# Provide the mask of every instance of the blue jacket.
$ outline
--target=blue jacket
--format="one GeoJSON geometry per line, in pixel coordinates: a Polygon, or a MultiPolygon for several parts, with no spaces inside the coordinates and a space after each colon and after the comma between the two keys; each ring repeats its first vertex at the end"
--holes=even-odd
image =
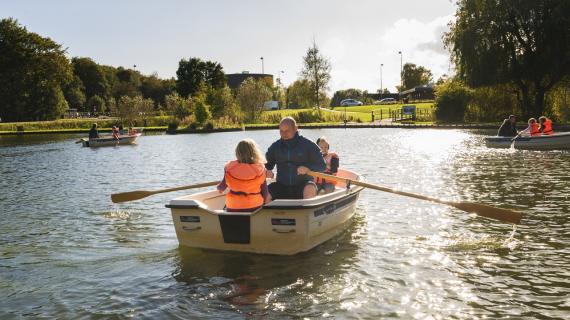
{"type": "Polygon", "coordinates": [[[271,171],[277,164],[277,175],[276,180],[280,183],[289,186],[299,185],[313,178],[306,175],[297,175],[297,167],[304,166],[313,171],[322,172],[326,169],[326,165],[319,148],[315,143],[303,137],[297,133],[291,140],[285,140],[281,139],[273,143],[269,148],[266,154],[266,168],[271,171]]]}

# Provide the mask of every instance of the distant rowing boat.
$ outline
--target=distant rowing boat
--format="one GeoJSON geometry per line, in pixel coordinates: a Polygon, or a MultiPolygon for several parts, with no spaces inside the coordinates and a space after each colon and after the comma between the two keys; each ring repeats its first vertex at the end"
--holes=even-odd
{"type": "Polygon", "coordinates": [[[98,147],[111,146],[126,145],[130,145],[135,144],[137,139],[141,136],[141,132],[133,135],[120,135],[118,140],[111,136],[101,137],[103,138],[89,139],[85,138],[81,140],[83,147],[98,147]]]}
{"type": "Polygon", "coordinates": [[[492,148],[510,148],[513,142],[515,149],[534,150],[557,150],[570,149],[570,131],[565,133],[556,133],[551,135],[533,136],[521,136],[514,139],[514,142],[512,137],[504,137],[500,136],[488,137],[485,138],[486,146],[492,148]]]}

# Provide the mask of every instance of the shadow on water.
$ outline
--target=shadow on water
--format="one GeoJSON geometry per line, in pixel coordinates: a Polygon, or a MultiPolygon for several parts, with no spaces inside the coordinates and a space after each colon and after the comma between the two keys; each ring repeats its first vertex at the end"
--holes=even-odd
{"type": "Polygon", "coordinates": [[[343,274],[353,268],[359,248],[359,239],[365,224],[364,216],[357,214],[343,232],[334,238],[307,252],[291,256],[267,255],[198,249],[180,246],[175,261],[174,279],[184,285],[184,290],[191,292],[196,299],[213,301],[227,305],[239,313],[256,316],[287,315],[318,316],[320,311],[310,309],[314,301],[314,296],[327,293],[321,291],[326,283],[341,281],[343,274]]]}

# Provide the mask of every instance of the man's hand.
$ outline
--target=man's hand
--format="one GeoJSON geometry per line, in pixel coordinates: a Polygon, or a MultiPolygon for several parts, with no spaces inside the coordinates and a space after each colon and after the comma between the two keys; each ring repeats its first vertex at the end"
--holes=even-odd
{"type": "Polygon", "coordinates": [[[310,170],[310,169],[304,166],[300,166],[297,168],[297,172],[300,176],[301,175],[307,174],[310,170]]]}
{"type": "Polygon", "coordinates": [[[274,178],[274,175],[273,171],[269,170],[267,170],[266,173],[266,178],[274,178]]]}

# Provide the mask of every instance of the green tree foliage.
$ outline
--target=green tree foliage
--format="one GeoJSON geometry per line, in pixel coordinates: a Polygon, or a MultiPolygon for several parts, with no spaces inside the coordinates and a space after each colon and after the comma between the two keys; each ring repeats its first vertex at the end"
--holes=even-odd
{"type": "Polygon", "coordinates": [[[239,122],[241,119],[241,112],[236,100],[232,93],[231,89],[227,85],[222,88],[217,89],[213,88],[209,88],[206,99],[206,103],[210,106],[210,110],[214,118],[228,117],[235,122],[239,122]]]}
{"type": "Polygon", "coordinates": [[[471,94],[470,89],[466,87],[460,82],[456,80],[449,80],[436,87],[435,96],[435,115],[438,120],[445,122],[462,122],[464,119],[466,110],[471,99],[471,94]]]}
{"type": "Polygon", "coordinates": [[[105,112],[105,106],[106,104],[104,99],[97,95],[95,95],[90,98],[89,99],[86,104],[85,110],[96,113],[105,112]]]}
{"type": "Polygon", "coordinates": [[[196,121],[198,124],[202,124],[207,120],[211,118],[210,108],[209,107],[206,103],[203,98],[198,98],[193,101],[194,105],[194,114],[196,121]]]}
{"type": "Polygon", "coordinates": [[[471,99],[465,115],[465,120],[472,122],[495,122],[506,118],[511,114],[520,115],[520,109],[516,99],[517,97],[516,88],[511,85],[496,85],[498,86],[476,88],[471,90],[471,99]]]}
{"type": "Polygon", "coordinates": [[[177,77],[176,83],[178,92],[181,96],[186,97],[195,95],[200,89],[201,85],[205,84],[214,88],[222,88],[226,83],[225,75],[221,64],[210,61],[203,61],[198,58],[191,58],[188,60],[184,59],[180,60],[178,69],[176,73],[177,77]]]}
{"type": "Polygon", "coordinates": [[[255,80],[252,78],[247,78],[240,86],[238,90],[237,99],[247,122],[254,123],[259,120],[264,106],[264,103],[271,98],[271,90],[263,80],[255,80]]]}
{"type": "Polygon", "coordinates": [[[143,119],[147,114],[153,110],[154,106],[154,102],[150,99],[145,99],[139,96],[132,97],[124,96],[119,99],[117,104],[112,105],[114,110],[111,110],[115,115],[119,117],[122,122],[132,123],[139,119],[143,119]]]}
{"type": "Polygon", "coordinates": [[[459,77],[471,86],[478,87],[512,83],[517,87],[524,114],[528,116],[540,116],[543,112],[545,94],[570,73],[570,1],[560,0],[513,1],[509,0],[486,1],[478,0],[459,0],[456,15],[456,21],[451,25],[451,29],[444,37],[445,46],[450,49],[459,77]]]}
{"type": "Polygon", "coordinates": [[[303,58],[303,68],[301,72],[302,77],[309,82],[313,93],[312,97],[313,107],[319,107],[321,102],[326,95],[328,88],[328,84],[331,78],[330,72],[331,68],[330,60],[321,54],[315,42],[313,42],[313,45],[308,49],[306,54],[303,58]]]}
{"type": "Polygon", "coordinates": [[[154,74],[150,76],[143,76],[141,79],[141,83],[140,90],[144,98],[148,98],[152,99],[155,103],[155,107],[158,107],[160,105],[165,105],[165,97],[171,93],[175,92],[176,88],[176,84],[174,78],[168,79],[160,79],[157,74],[154,74]]]}
{"type": "Polygon", "coordinates": [[[86,111],[84,110],[86,100],[85,93],[85,88],[82,82],[78,76],[74,75],[73,76],[72,80],[65,86],[64,91],[64,96],[68,103],[70,108],[74,108],[81,111],[86,111]]]}
{"type": "Polygon", "coordinates": [[[76,57],[71,60],[74,74],[80,78],[85,88],[85,95],[87,100],[96,95],[104,99],[110,98],[110,87],[106,78],[104,70],[90,58],[84,58],[76,57]]]}
{"type": "Polygon", "coordinates": [[[551,90],[547,96],[547,99],[552,107],[552,118],[559,121],[566,123],[570,120],[570,77],[565,80],[561,82],[551,90]]]}
{"type": "Polygon", "coordinates": [[[431,71],[421,66],[418,66],[412,63],[406,63],[403,67],[403,76],[402,74],[403,86],[402,91],[413,88],[417,86],[426,85],[432,81],[433,77],[431,71]]]}
{"type": "Polygon", "coordinates": [[[182,97],[177,93],[175,92],[170,94],[165,97],[165,102],[167,111],[176,119],[181,120],[188,116],[192,113],[192,102],[191,98],[186,98],[182,97]]]}
{"type": "Polygon", "coordinates": [[[141,77],[140,73],[133,70],[127,69],[122,68],[124,67],[118,67],[116,70],[116,74],[117,80],[112,88],[113,97],[118,100],[122,97],[125,96],[133,97],[141,95],[141,93],[139,89],[141,85],[140,77],[141,77]]]}
{"type": "Polygon", "coordinates": [[[61,46],[50,39],[42,37],[35,33],[29,32],[14,19],[9,18],[0,20],[0,117],[5,121],[51,120],[59,117],[67,107],[67,103],[64,97],[63,90],[72,79],[71,67],[61,46]]]}
{"type": "Polygon", "coordinates": [[[305,79],[301,79],[295,81],[288,87],[286,92],[287,96],[287,107],[292,109],[303,108],[313,108],[313,93],[310,82],[305,79]]]}

